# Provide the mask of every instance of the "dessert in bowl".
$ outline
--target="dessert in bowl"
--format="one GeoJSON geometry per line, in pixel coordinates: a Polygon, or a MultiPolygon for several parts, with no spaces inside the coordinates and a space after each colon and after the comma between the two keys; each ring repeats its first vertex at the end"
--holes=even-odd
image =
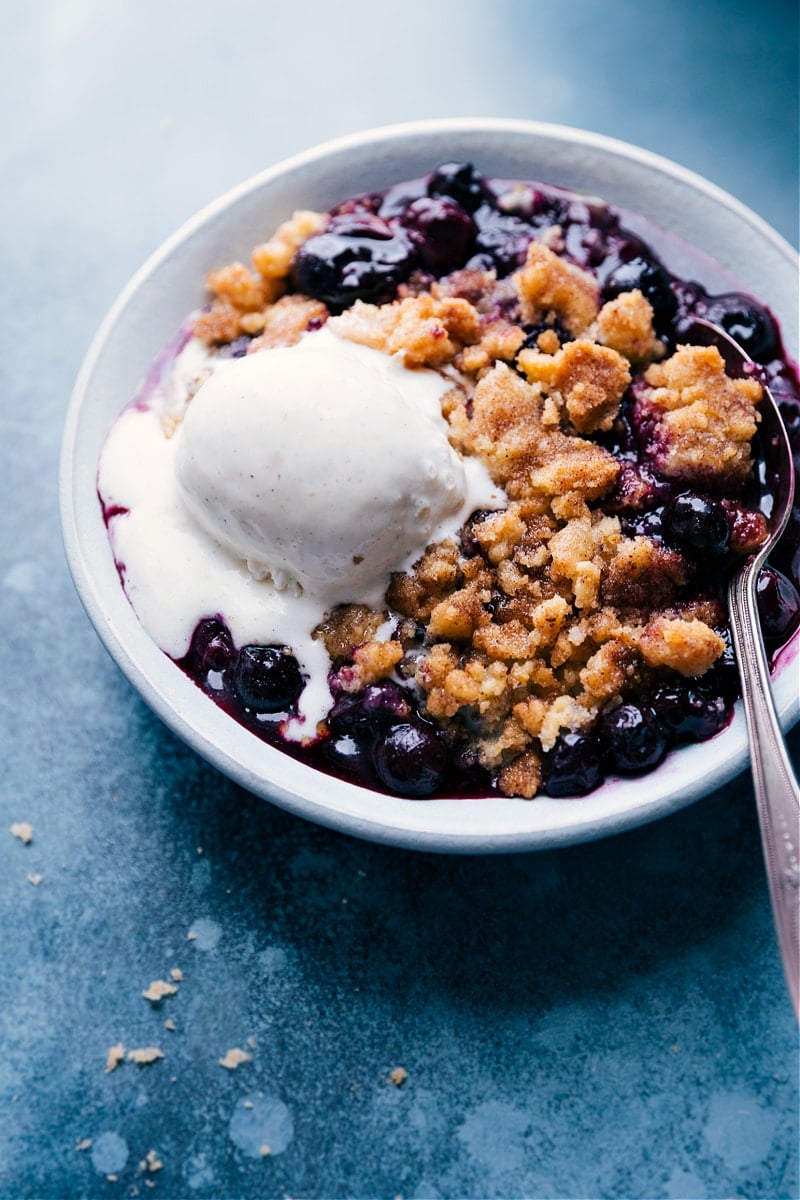
{"type": "MultiPolygon", "coordinates": [[[[642,152],[587,134],[515,122],[430,122],[345,139],[265,173],[198,217],[143,269],[111,315],[81,375],[65,439],[64,524],[71,564],[87,609],[124,670],[163,717],[206,756],[246,786],[317,820],[378,839],[445,849],[523,848],[596,836],[667,812],[741,768],[747,751],[741,719],[731,713],[733,675],[718,580],[766,533],[758,502],[757,408],[763,381],[793,398],[795,383],[770,315],[749,293],[759,294],[778,315],[790,313],[793,276],[789,249],[751,214],[704,182],[642,152]],[[761,366],[744,380],[729,380],[715,351],[691,346],[691,315],[710,315],[739,335],[761,366]]],[[[769,576],[781,641],[796,617],[792,583],[769,576]]],[[[785,668],[778,672],[779,706],[789,715],[792,687],[785,668]]]]}

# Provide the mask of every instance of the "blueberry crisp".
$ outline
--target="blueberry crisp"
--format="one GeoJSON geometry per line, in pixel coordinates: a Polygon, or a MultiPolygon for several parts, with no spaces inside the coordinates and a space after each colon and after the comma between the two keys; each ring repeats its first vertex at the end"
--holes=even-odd
{"type": "MultiPolygon", "coordinates": [[[[648,773],[678,744],[707,740],[726,726],[739,688],[724,599],[729,573],[767,537],[767,484],[759,447],[759,405],[766,385],[778,398],[796,450],[800,441],[799,385],[769,310],[740,291],[718,294],[672,273],[630,214],[555,186],[485,178],[470,163],[446,163],[424,177],[343,201],[328,213],[297,212],[252,253],[251,267],[234,261],[208,275],[209,304],[197,313],[110,435],[97,482],[117,567],[131,603],[151,636],[210,698],[255,735],[328,774],[401,796],[581,797],[612,776],[648,773]],[[698,316],[729,330],[754,362],[741,378],[729,376],[720,350],[695,336],[698,316]]],[[[759,599],[767,649],[776,653],[800,623],[798,509],[761,581],[759,599]]]]}

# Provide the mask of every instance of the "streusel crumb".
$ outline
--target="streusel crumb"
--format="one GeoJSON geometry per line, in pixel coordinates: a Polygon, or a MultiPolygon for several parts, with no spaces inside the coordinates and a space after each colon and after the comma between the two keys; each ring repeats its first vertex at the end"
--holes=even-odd
{"type": "Polygon", "coordinates": [[[659,469],[666,477],[699,484],[725,482],[739,484],[747,478],[751,468],[750,442],[755,434],[759,418],[756,408],[763,394],[761,385],[754,379],[730,379],[725,372],[725,364],[718,348],[685,345],[663,363],[652,365],[645,374],[647,386],[640,391],[636,403],[638,418],[652,429],[649,449],[659,469]]]}
{"type": "Polygon", "coordinates": [[[463,408],[451,416],[454,439],[466,451],[482,458],[496,483],[500,483],[514,500],[540,495],[549,496],[577,492],[587,499],[596,499],[610,489],[617,478],[619,467],[613,456],[596,444],[567,435],[544,420],[545,400],[541,386],[528,384],[504,364],[498,363],[475,387],[471,420],[463,408]]]}
{"type": "Polygon", "coordinates": [[[724,640],[704,623],[696,619],[686,620],[656,616],[647,623],[639,638],[639,647],[646,662],[653,667],[668,667],[686,676],[696,676],[704,674],[716,660],[725,648],[724,640]]]}
{"type": "Polygon", "coordinates": [[[255,247],[252,253],[253,266],[263,279],[283,280],[289,275],[294,257],[300,247],[311,237],[323,231],[328,221],[328,214],[307,210],[299,210],[294,213],[291,219],[281,224],[269,240],[255,247]]]}
{"type": "Polygon", "coordinates": [[[520,300],[523,319],[532,324],[550,317],[558,319],[571,334],[578,336],[588,329],[597,316],[599,309],[599,286],[594,276],[561,258],[542,242],[532,241],[528,249],[525,265],[514,277],[520,300]]]}
{"type": "Polygon", "coordinates": [[[656,336],[653,326],[653,309],[640,290],[636,289],[630,292],[625,292],[603,305],[592,329],[593,336],[603,345],[617,351],[633,365],[638,367],[664,356],[664,346],[656,336]]]}
{"type": "Polygon", "coordinates": [[[373,638],[385,619],[385,614],[363,605],[350,604],[340,606],[329,613],[314,631],[314,636],[322,639],[329,656],[334,665],[350,658],[356,647],[373,638]]]}
{"type": "Polygon", "coordinates": [[[628,362],[617,351],[588,340],[577,340],[568,343],[551,355],[540,351],[524,350],[519,354],[518,363],[531,383],[539,383],[547,395],[554,399],[559,406],[565,408],[568,419],[577,433],[586,434],[610,428],[617,414],[622,397],[631,379],[628,362]]]}
{"type": "MultiPolygon", "coordinates": [[[[240,262],[234,262],[206,276],[206,286],[213,299],[208,310],[195,315],[192,325],[194,336],[211,345],[231,342],[241,335],[252,336],[268,329],[271,324],[281,324],[270,319],[270,309],[286,292],[293,259],[297,251],[305,241],[323,228],[327,221],[326,215],[303,210],[294,214],[291,220],[281,225],[269,241],[255,248],[252,255],[254,271],[240,262]]],[[[262,345],[290,345],[290,340],[267,340],[262,345]]],[[[321,305],[324,316],[328,311],[321,305]]]]}
{"type": "MultiPolygon", "coordinates": [[[[259,317],[259,329],[250,331],[261,334],[248,345],[248,353],[253,353],[263,349],[290,346],[296,344],[309,329],[321,327],[328,320],[328,310],[322,302],[294,294],[284,296],[262,313],[251,315],[259,317]]],[[[246,323],[247,317],[241,317],[240,324],[246,323]]]]}
{"type": "Polygon", "coordinates": [[[464,345],[477,341],[480,331],[480,318],[478,312],[467,300],[453,297],[437,299],[428,293],[381,306],[356,302],[348,311],[330,320],[329,328],[339,336],[387,353],[401,355],[407,366],[440,367],[451,362],[464,345]]]}

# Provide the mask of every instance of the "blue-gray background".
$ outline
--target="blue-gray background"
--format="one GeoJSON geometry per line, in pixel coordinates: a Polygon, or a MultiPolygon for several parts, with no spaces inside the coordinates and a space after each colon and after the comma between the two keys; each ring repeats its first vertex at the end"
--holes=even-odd
{"type": "Polygon", "coordinates": [[[777,0],[612,0],[406,0],[402,3],[124,0],[6,0],[0,44],[0,379],[2,682],[0,697],[0,1196],[397,1197],[795,1197],[798,1191],[797,1038],[775,952],[749,779],[745,776],[680,815],[613,841],[530,857],[459,861],[378,848],[309,826],[243,794],[178,743],[145,708],[101,649],[76,600],[61,555],[56,506],[57,445],[71,383],[98,320],[134,268],[184,219],[223,190],[282,157],[337,134],[403,119],[456,115],[518,116],[573,124],[636,142],[709,176],[797,240],[797,6],[777,0]],[[164,1061],[105,1072],[106,1051],[114,1043],[162,1048],[164,1061]],[[153,1010],[140,991],[175,966],[185,975],[178,993],[153,1010]],[[217,1059],[250,1038],[252,1061],[227,1073],[217,1059]],[[31,821],[35,839],[27,847],[8,832],[12,821],[31,821]],[[400,1065],[409,1073],[401,1088],[387,1078],[400,1065]],[[151,1149],[163,1168],[141,1169],[151,1149]]]}

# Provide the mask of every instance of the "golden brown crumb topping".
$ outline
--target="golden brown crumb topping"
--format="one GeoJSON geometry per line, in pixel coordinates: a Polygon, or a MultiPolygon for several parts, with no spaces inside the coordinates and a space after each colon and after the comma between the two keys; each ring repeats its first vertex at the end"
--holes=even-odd
{"type": "Polygon", "coordinates": [[[529,382],[541,384],[548,396],[564,409],[574,430],[582,434],[610,429],[619,408],[619,404],[631,380],[628,362],[617,351],[583,338],[568,343],[553,354],[524,349],[517,359],[529,382]]]}
{"type": "Polygon", "coordinates": [[[520,299],[523,319],[531,325],[549,317],[557,318],[570,333],[577,336],[585,332],[597,316],[599,308],[599,285],[593,276],[561,258],[542,242],[532,241],[528,249],[525,265],[514,277],[520,299]]]}
{"type": "Polygon", "coordinates": [[[663,357],[664,347],[655,334],[653,326],[653,309],[639,289],[622,294],[602,306],[592,330],[594,336],[600,344],[615,350],[635,366],[640,366],[652,360],[663,357]]]}
{"type": "Polygon", "coordinates": [[[459,449],[482,458],[496,483],[505,487],[509,496],[515,499],[562,495],[575,492],[588,499],[594,499],[607,492],[616,480],[619,468],[613,456],[595,444],[561,432],[559,406],[544,394],[540,385],[530,385],[505,364],[499,363],[477,383],[472,400],[472,416],[464,405],[449,416],[454,439],[459,449]]]}
{"type": "MultiPolygon", "coordinates": [[[[328,220],[326,215],[308,211],[299,211],[288,221],[281,225],[271,239],[255,248],[252,255],[254,271],[237,261],[209,274],[205,284],[212,296],[211,308],[196,315],[193,322],[194,335],[211,345],[230,342],[244,334],[249,335],[262,332],[272,320],[278,326],[284,317],[283,313],[276,319],[271,316],[271,309],[286,291],[293,258],[299,248],[307,239],[320,231],[328,220]]],[[[291,340],[264,342],[265,345],[293,344],[291,340]]],[[[304,298],[307,304],[317,304],[304,298]]]]}
{"type": "Polygon", "coordinates": [[[642,413],[654,423],[654,456],[662,473],[669,478],[701,483],[718,479],[739,483],[746,479],[751,467],[750,442],[756,431],[758,419],[756,408],[763,394],[761,386],[755,379],[731,379],[726,375],[724,361],[717,347],[681,346],[671,358],[648,369],[644,377],[648,387],[636,401],[642,413]]]}

